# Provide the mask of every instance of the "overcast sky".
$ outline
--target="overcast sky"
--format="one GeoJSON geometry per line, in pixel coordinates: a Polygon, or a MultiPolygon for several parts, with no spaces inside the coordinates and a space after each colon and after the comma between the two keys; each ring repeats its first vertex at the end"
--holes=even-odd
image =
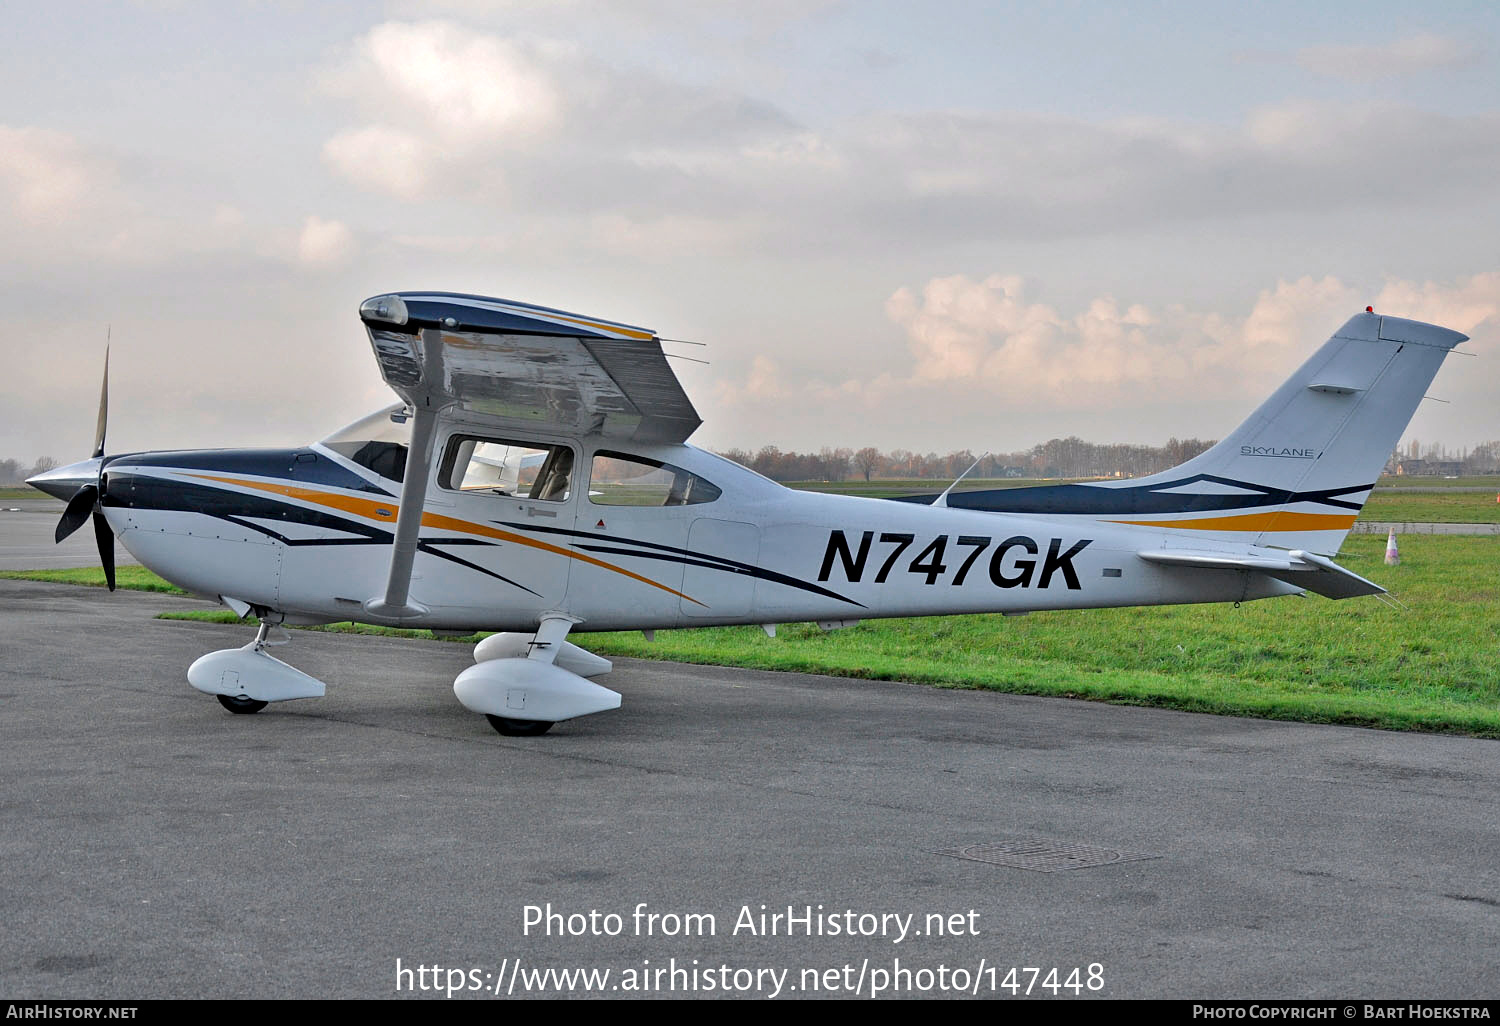
{"type": "Polygon", "coordinates": [[[1053,3],[602,0],[47,3],[7,0],[0,50],[0,457],[78,459],[89,453],[107,325],[113,336],[110,450],[305,443],[389,400],[355,312],[364,297],[398,289],[460,290],[562,307],[709,343],[675,365],[706,423],[692,441],[710,447],[1018,450],[1056,435],[1159,444],[1169,436],[1222,437],[1342,321],[1362,308],[1438,322],[1473,335],[1432,387],[1407,437],[1462,446],[1500,436],[1500,5],[1473,3],[1053,3]]]}

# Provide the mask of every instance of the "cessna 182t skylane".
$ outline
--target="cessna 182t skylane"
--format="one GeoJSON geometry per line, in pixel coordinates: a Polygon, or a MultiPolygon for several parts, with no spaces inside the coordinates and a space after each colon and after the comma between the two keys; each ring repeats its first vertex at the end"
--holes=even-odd
{"type": "Polygon", "coordinates": [[[256,712],[269,702],[323,696],[325,684],[265,653],[272,625],[349,621],[453,631],[493,630],[453,686],[459,700],[505,734],[541,734],[558,721],[619,707],[621,695],[591,682],[612,664],[566,641],[572,631],[618,630],[815,621],[830,629],[870,618],[1249,600],[1311,591],[1335,599],[1384,591],[1332,560],[1442,360],[1466,335],[1437,326],[1368,312],[1355,315],[1226,440],[1174,470],[1140,479],[913,497],[905,502],[796,492],[685,442],[700,423],[652,331],[543,307],[457,294],[410,292],[373,297],[359,308],[383,377],[402,401],[307,447],[287,450],[218,450],[105,456],[103,400],[94,458],[36,476],[30,483],[68,502],[58,540],[92,518],[111,588],[114,538],[161,577],[261,621],[254,642],[200,657],[188,671],[189,681],[236,713],[256,712]]]}

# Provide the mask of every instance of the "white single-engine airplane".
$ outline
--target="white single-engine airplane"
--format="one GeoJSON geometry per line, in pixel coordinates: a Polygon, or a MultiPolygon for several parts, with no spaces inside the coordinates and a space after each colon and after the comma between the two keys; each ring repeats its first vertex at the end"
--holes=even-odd
{"type": "Polygon", "coordinates": [[[272,625],[344,621],[458,632],[492,631],[453,686],[459,700],[507,735],[542,734],[558,721],[619,707],[620,695],[590,681],[612,665],[565,640],[574,631],[671,628],[815,621],[829,630],[871,618],[1252,600],[1311,591],[1335,599],[1384,592],[1332,560],[1443,359],[1466,335],[1433,325],[1366,312],[1352,317],[1226,440],[1172,471],[1132,480],[917,496],[903,502],[796,492],[685,442],[700,423],[652,331],[542,307],[459,294],[412,292],[370,298],[359,308],[383,376],[401,400],[306,448],[104,454],[104,397],[93,458],[36,476],[29,483],[69,503],[56,532],[60,540],[91,517],[111,589],[114,539],[166,580],[261,621],[250,645],[206,654],[189,668],[189,682],[238,714],[258,711],[269,702],[323,696],[325,684],[265,653],[272,625]]]}

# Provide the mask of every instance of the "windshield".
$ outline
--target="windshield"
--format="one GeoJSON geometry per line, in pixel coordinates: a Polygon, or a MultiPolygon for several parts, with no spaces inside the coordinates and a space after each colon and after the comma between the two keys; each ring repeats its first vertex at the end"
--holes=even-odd
{"type": "Polygon", "coordinates": [[[390,480],[399,481],[403,480],[406,457],[411,433],[411,420],[405,413],[405,404],[397,403],[361,418],[335,432],[321,441],[322,445],[357,464],[365,467],[390,480]]]}
{"type": "Polygon", "coordinates": [[[360,418],[321,440],[321,444],[341,452],[346,443],[376,441],[392,442],[405,446],[409,444],[411,429],[410,417],[405,416],[405,404],[397,403],[360,418]],[[399,422],[392,417],[401,417],[399,422]]]}

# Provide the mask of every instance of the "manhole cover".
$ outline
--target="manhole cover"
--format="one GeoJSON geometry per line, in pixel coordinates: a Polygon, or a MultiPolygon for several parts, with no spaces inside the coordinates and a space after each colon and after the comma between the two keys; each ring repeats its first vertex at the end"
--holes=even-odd
{"type": "Polygon", "coordinates": [[[1022,840],[957,846],[931,850],[932,854],[1044,872],[1089,868],[1125,862],[1160,858],[1158,855],[1080,844],[1070,844],[1040,841],[1022,840]]]}

